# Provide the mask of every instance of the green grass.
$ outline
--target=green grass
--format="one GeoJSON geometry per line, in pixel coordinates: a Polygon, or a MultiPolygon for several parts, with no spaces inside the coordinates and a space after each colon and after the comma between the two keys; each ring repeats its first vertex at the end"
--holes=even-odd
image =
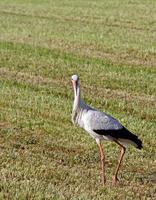
{"type": "Polygon", "coordinates": [[[156,147],[155,143],[156,117],[155,111],[156,107],[156,35],[155,25],[156,17],[156,4],[154,0],[113,0],[109,1],[103,0],[73,0],[51,1],[31,0],[27,1],[21,0],[2,0],[0,6],[0,111],[0,199],[54,199],[58,200],[69,199],[73,200],[106,199],[156,199],[156,147]],[[99,166],[99,155],[98,148],[94,140],[83,130],[71,124],[71,114],[73,98],[73,93],[70,80],[72,74],[76,73],[81,77],[82,95],[87,103],[108,113],[119,119],[124,125],[139,136],[143,141],[144,149],[140,151],[130,147],[125,157],[122,176],[120,173],[121,185],[114,187],[110,185],[117,161],[119,150],[115,143],[103,142],[107,160],[106,168],[107,184],[104,188],[100,183],[99,166]]]}

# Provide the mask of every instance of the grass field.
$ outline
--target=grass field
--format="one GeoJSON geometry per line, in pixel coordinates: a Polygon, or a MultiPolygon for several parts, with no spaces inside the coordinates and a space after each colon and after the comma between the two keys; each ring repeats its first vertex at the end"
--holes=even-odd
{"type": "Polygon", "coordinates": [[[127,199],[142,199],[147,200],[156,199],[156,72],[156,0],[95,0],[26,0],[2,0],[0,4],[0,136],[0,199],[38,199],[70,200],[127,199]],[[117,162],[119,149],[115,144],[107,142],[103,143],[106,154],[106,165],[107,185],[103,188],[100,183],[99,168],[99,155],[98,148],[94,140],[80,128],[73,126],[70,119],[73,99],[73,93],[70,79],[71,75],[76,73],[81,77],[82,94],[87,103],[108,113],[119,119],[123,124],[142,139],[144,144],[144,149],[139,151],[131,147],[127,153],[124,161],[123,172],[121,176],[121,186],[111,187],[111,181],[117,162]]]}

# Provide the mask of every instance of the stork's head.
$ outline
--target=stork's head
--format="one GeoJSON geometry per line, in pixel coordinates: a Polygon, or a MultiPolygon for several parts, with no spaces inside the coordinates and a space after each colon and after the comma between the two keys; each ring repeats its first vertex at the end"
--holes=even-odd
{"type": "Polygon", "coordinates": [[[77,95],[77,91],[79,83],[79,79],[78,75],[72,75],[71,79],[72,81],[74,91],[75,95],[77,95]]]}
{"type": "Polygon", "coordinates": [[[78,75],[72,75],[71,80],[72,78],[72,83],[73,81],[77,82],[79,79],[78,75]]]}

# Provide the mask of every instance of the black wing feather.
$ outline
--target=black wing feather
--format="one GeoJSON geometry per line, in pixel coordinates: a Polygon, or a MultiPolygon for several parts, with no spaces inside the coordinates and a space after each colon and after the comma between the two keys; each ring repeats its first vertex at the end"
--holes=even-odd
{"type": "Polygon", "coordinates": [[[137,136],[132,133],[124,127],[121,129],[114,130],[116,129],[110,130],[111,129],[107,130],[92,130],[96,133],[100,135],[108,136],[108,135],[112,137],[117,140],[117,139],[122,138],[120,139],[125,139],[130,140],[136,143],[137,144],[137,148],[141,149],[142,147],[142,141],[140,139],[139,140],[137,136]]]}

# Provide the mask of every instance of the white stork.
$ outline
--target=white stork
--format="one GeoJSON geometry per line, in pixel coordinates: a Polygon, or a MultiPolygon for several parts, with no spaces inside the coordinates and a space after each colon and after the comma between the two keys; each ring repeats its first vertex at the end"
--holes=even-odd
{"type": "Polygon", "coordinates": [[[126,150],[126,149],[130,143],[131,144],[137,148],[140,149],[142,148],[142,141],[135,135],[128,130],[117,120],[111,116],[103,112],[97,110],[84,103],[84,102],[81,98],[81,94],[79,78],[77,75],[73,75],[72,78],[73,87],[74,91],[74,100],[72,114],[72,123],[77,124],[88,132],[96,141],[99,147],[100,152],[100,156],[102,173],[102,183],[104,186],[106,182],[105,171],[105,157],[101,143],[101,140],[107,140],[112,141],[119,145],[121,148],[121,152],[115,173],[113,177],[113,182],[111,182],[115,185],[117,183],[118,179],[118,172],[126,150]]]}

